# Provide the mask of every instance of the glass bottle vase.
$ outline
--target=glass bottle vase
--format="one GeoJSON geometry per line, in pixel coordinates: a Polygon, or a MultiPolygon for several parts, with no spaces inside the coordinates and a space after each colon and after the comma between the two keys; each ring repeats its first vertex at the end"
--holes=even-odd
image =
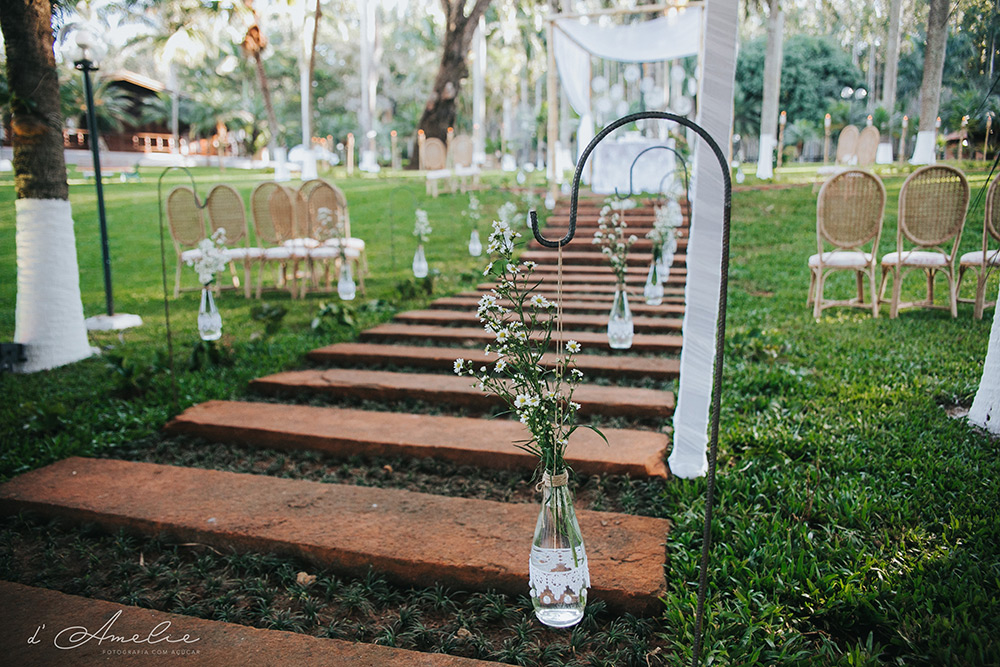
{"type": "Polygon", "coordinates": [[[664,292],[660,266],[657,261],[653,261],[650,266],[644,288],[644,296],[646,304],[651,305],[659,305],[662,303],[664,292]]]}
{"type": "Polygon", "coordinates": [[[481,255],[482,251],[482,244],[477,229],[473,229],[471,233],[468,248],[470,256],[477,257],[481,255]]]}
{"type": "Polygon", "coordinates": [[[634,334],[634,328],[633,321],[624,284],[619,283],[616,289],[614,299],[610,313],[607,329],[609,344],[612,349],[629,349],[632,345],[634,334]]]}
{"type": "Polygon", "coordinates": [[[567,484],[567,475],[564,473],[551,477],[546,473],[543,478],[543,498],[530,553],[529,568],[529,594],[536,616],[541,623],[551,627],[569,627],[578,623],[583,617],[590,580],[584,544],[573,505],[572,493],[567,484]]]}
{"type": "Polygon", "coordinates": [[[423,278],[427,276],[429,270],[422,243],[418,247],[414,255],[412,266],[413,275],[417,278],[423,278]]]}
{"type": "Polygon", "coordinates": [[[206,341],[213,341],[221,338],[222,321],[221,316],[216,306],[214,298],[211,289],[206,286],[202,288],[199,312],[197,318],[197,325],[200,338],[206,341]]]}
{"type": "Polygon", "coordinates": [[[345,301],[349,301],[354,299],[356,295],[356,284],[353,277],[349,262],[344,257],[340,269],[337,287],[337,291],[340,298],[345,301]]]}

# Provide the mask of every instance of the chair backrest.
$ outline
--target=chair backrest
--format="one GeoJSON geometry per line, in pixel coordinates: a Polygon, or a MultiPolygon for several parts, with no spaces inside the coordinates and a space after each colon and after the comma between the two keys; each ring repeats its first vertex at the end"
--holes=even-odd
{"type": "Polygon", "coordinates": [[[843,164],[848,162],[856,153],[859,136],[859,131],[857,127],[852,125],[847,125],[841,131],[838,137],[836,157],[836,162],[843,164]]]}
{"type": "Polygon", "coordinates": [[[954,241],[949,257],[953,257],[964,224],[969,198],[969,186],[966,178],[960,170],[950,166],[938,164],[925,166],[916,170],[904,181],[899,194],[897,243],[901,252],[904,238],[918,246],[930,248],[937,247],[949,241],[954,241]]]}
{"type": "Polygon", "coordinates": [[[194,247],[206,237],[206,228],[202,210],[198,205],[195,194],[192,188],[185,186],[177,186],[171,190],[167,197],[166,206],[166,212],[171,235],[176,247],[194,247]]]}
{"type": "Polygon", "coordinates": [[[280,187],[278,183],[272,181],[258,184],[252,191],[250,205],[252,222],[257,240],[260,245],[273,246],[280,244],[271,214],[269,199],[276,188],[280,187]]]}
{"type": "Polygon", "coordinates": [[[337,224],[343,223],[345,236],[351,237],[350,222],[346,198],[340,188],[322,179],[314,179],[305,183],[300,189],[300,202],[304,204],[306,236],[316,239],[322,237],[331,238],[337,224]],[[323,230],[319,214],[321,208],[328,208],[333,217],[332,222],[333,228],[323,230]]]}
{"type": "Polygon", "coordinates": [[[880,140],[880,131],[874,126],[867,126],[860,132],[856,147],[857,163],[857,167],[869,166],[875,163],[877,151],[880,140]]]}
{"type": "Polygon", "coordinates": [[[229,185],[219,184],[212,188],[206,200],[206,207],[211,228],[214,232],[222,227],[225,231],[226,244],[231,247],[248,244],[247,222],[243,198],[237,190],[229,185]]]}
{"type": "Polygon", "coordinates": [[[445,145],[440,139],[430,137],[425,140],[422,150],[423,152],[421,158],[424,170],[438,170],[446,168],[447,160],[447,153],[445,145]]]}
{"type": "Polygon", "coordinates": [[[986,199],[983,241],[983,248],[985,253],[989,245],[990,236],[996,241],[1000,241],[1000,178],[994,177],[993,181],[988,188],[986,199]]]}
{"type": "Polygon", "coordinates": [[[452,158],[455,166],[462,167],[471,167],[473,163],[474,145],[472,138],[467,135],[460,135],[453,138],[451,145],[452,158]]]}
{"type": "Polygon", "coordinates": [[[871,172],[855,169],[850,169],[835,175],[825,182],[820,191],[817,202],[817,230],[819,250],[823,254],[823,241],[827,242],[839,249],[857,249],[873,240],[872,255],[876,255],[883,221],[886,198],[886,190],[881,180],[871,172]]]}

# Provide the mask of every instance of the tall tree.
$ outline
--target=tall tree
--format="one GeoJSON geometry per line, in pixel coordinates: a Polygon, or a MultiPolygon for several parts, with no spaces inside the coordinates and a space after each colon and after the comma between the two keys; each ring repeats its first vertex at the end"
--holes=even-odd
{"type": "Polygon", "coordinates": [[[11,98],[10,104],[16,201],[17,296],[15,318],[15,341],[25,345],[27,361],[20,370],[31,372],[75,362],[92,354],[87,338],[80,293],[75,240],[64,158],[58,75],[53,51],[52,8],[49,0],[5,0],[0,16],[0,24],[5,42],[7,75],[11,98]]]}
{"type": "Polygon", "coordinates": [[[902,0],[889,0],[888,33],[887,38],[886,57],[883,82],[882,99],[882,105],[891,116],[894,110],[896,100],[897,78],[900,43],[900,25],[902,0]]]}
{"type": "Polygon", "coordinates": [[[923,74],[920,92],[920,105],[919,128],[912,163],[919,164],[933,163],[936,138],[935,122],[938,113],[947,40],[947,23],[949,15],[949,0],[930,0],[923,74]]]}
{"type": "Polygon", "coordinates": [[[772,148],[777,145],[777,131],[782,60],[783,56],[783,33],[784,15],[779,5],[780,0],[768,0],[767,45],[765,57],[763,94],[761,115],[759,153],[757,172],[757,177],[768,179],[772,177],[771,152],[772,148]]]}
{"type": "Polygon", "coordinates": [[[491,0],[474,0],[470,11],[466,14],[466,6],[470,0],[441,0],[446,20],[446,28],[441,61],[431,94],[426,104],[418,126],[429,137],[435,137],[444,140],[447,135],[447,128],[453,126],[456,118],[456,101],[461,89],[462,82],[468,75],[467,58],[474,33],[481,17],[489,5],[491,0]]]}

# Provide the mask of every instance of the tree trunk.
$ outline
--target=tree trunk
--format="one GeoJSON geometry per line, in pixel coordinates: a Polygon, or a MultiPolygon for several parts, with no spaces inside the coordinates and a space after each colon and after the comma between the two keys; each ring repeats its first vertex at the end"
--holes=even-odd
{"type": "MultiPolygon", "coordinates": [[[[454,126],[456,115],[456,101],[461,89],[462,82],[468,75],[467,57],[475,30],[482,15],[490,4],[490,0],[475,0],[469,15],[464,14],[467,0],[441,0],[447,22],[443,54],[432,92],[417,127],[429,138],[433,137],[446,141],[447,128],[454,126]]],[[[410,166],[415,169],[419,164],[418,145],[415,144],[410,166]]]]}
{"type": "Polygon", "coordinates": [[[927,41],[925,51],[924,69],[920,93],[920,108],[919,129],[912,162],[916,164],[929,164],[935,161],[936,128],[935,124],[938,113],[944,61],[947,39],[947,22],[949,14],[949,0],[930,0],[927,29],[927,41]]]}
{"type": "Polygon", "coordinates": [[[50,0],[7,0],[0,15],[0,23],[5,41],[7,75],[11,96],[11,121],[15,183],[17,287],[14,341],[25,345],[27,361],[18,370],[29,372],[51,368],[82,359],[92,354],[87,339],[80,293],[75,240],[65,167],[58,81],[54,55],[50,0]]]}
{"type": "Polygon", "coordinates": [[[882,105],[891,117],[895,105],[896,99],[900,38],[900,24],[902,0],[890,0],[889,8],[887,46],[883,86],[882,105]]]}
{"type": "Polygon", "coordinates": [[[279,144],[278,139],[279,128],[272,101],[267,77],[262,58],[262,51],[267,46],[267,41],[256,22],[248,29],[242,45],[244,52],[253,58],[268,119],[269,139],[268,145],[271,159],[275,159],[279,144]]]}
{"type": "Polygon", "coordinates": [[[1000,434],[1000,307],[994,311],[994,317],[981,380],[968,416],[970,422],[981,427],[994,434],[1000,434]]]}
{"type": "Polygon", "coordinates": [[[773,175],[771,160],[773,147],[777,145],[776,141],[779,110],[779,102],[781,71],[783,52],[783,25],[784,17],[779,5],[779,0],[769,0],[769,13],[767,31],[767,45],[765,57],[762,105],[760,124],[760,137],[757,176],[763,179],[770,179],[773,175]]]}

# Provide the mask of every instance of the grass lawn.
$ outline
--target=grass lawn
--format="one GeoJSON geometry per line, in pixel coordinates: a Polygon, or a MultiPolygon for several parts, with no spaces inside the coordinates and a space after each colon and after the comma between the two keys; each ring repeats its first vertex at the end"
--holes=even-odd
{"type": "MultiPolygon", "coordinates": [[[[807,257],[816,250],[814,171],[785,169],[788,189],[737,192],[734,196],[727,345],[706,651],[716,665],[996,665],[1000,655],[1000,443],[948,414],[971,404],[981,375],[993,312],[976,322],[970,304],[960,305],[957,321],[945,311],[909,310],[895,320],[844,309],[827,311],[818,323],[806,307],[807,257]]],[[[0,379],[0,480],[71,455],[102,456],[518,502],[535,502],[528,474],[488,471],[431,461],[366,459],[337,460],[307,453],[282,453],[161,436],[159,429],[176,410],[209,399],[246,398],[250,378],[306,365],[305,352],[330,342],[353,339],[360,330],[479,281],[483,261],[468,257],[464,195],[425,198],[421,181],[408,174],[349,179],[333,174],[350,202],[353,234],[369,241],[368,295],[343,308],[334,295],[312,295],[300,301],[272,291],[260,303],[228,290],[219,299],[225,335],[212,352],[195,342],[196,292],[170,300],[178,405],[168,371],[157,221],[157,172],[143,171],[144,183],[108,184],[106,190],[117,311],[141,314],[145,326],[121,333],[91,334],[103,355],[53,371],[0,379]],[[435,279],[415,282],[410,274],[414,198],[428,211],[434,232],[426,251],[435,279]]],[[[632,665],[690,663],[705,480],[643,480],[596,475],[575,480],[580,506],[669,518],[676,524],[669,538],[663,613],[652,618],[618,617],[593,602],[583,623],[570,633],[546,630],[534,623],[526,597],[392,586],[376,574],[354,579],[324,571],[309,590],[295,581],[302,564],[264,554],[222,554],[164,540],[116,535],[25,517],[0,520],[0,578],[128,603],[234,622],[521,664],[632,665]]],[[[85,313],[100,314],[104,304],[93,184],[71,185],[85,313]]],[[[12,339],[16,296],[13,191],[9,175],[0,182],[0,340],[12,339]]],[[[234,184],[245,196],[266,174],[196,169],[199,193],[218,182],[234,184]]],[[[898,192],[905,173],[885,173],[888,201],[881,253],[894,249],[898,192]]],[[[981,247],[982,203],[969,213],[962,251],[981,247]]],[[[485,222],[510,195],[497,187],[480,193],[485,222]]],[[[827,295],[849,293],[854,278],[839,274],[827,284],[827,295]]],[[[415,403],[399,406],[361,405],[367,408],[434,412],[440,407],[415,403]]],[[[986,180],[981,166],[967,169],[974,197],[986,180]]],[[[919,295],[923,277],[911,273],[903,294],[919,295]]],[[[164,191],[186,178],[175,170],[165,180],[164,191]]],[[[168,237],[167,278],[172,288],[173,254],[168,237]]],[[[194,271],[184,268],[186,286],[195,287],[194,271]]]]}

